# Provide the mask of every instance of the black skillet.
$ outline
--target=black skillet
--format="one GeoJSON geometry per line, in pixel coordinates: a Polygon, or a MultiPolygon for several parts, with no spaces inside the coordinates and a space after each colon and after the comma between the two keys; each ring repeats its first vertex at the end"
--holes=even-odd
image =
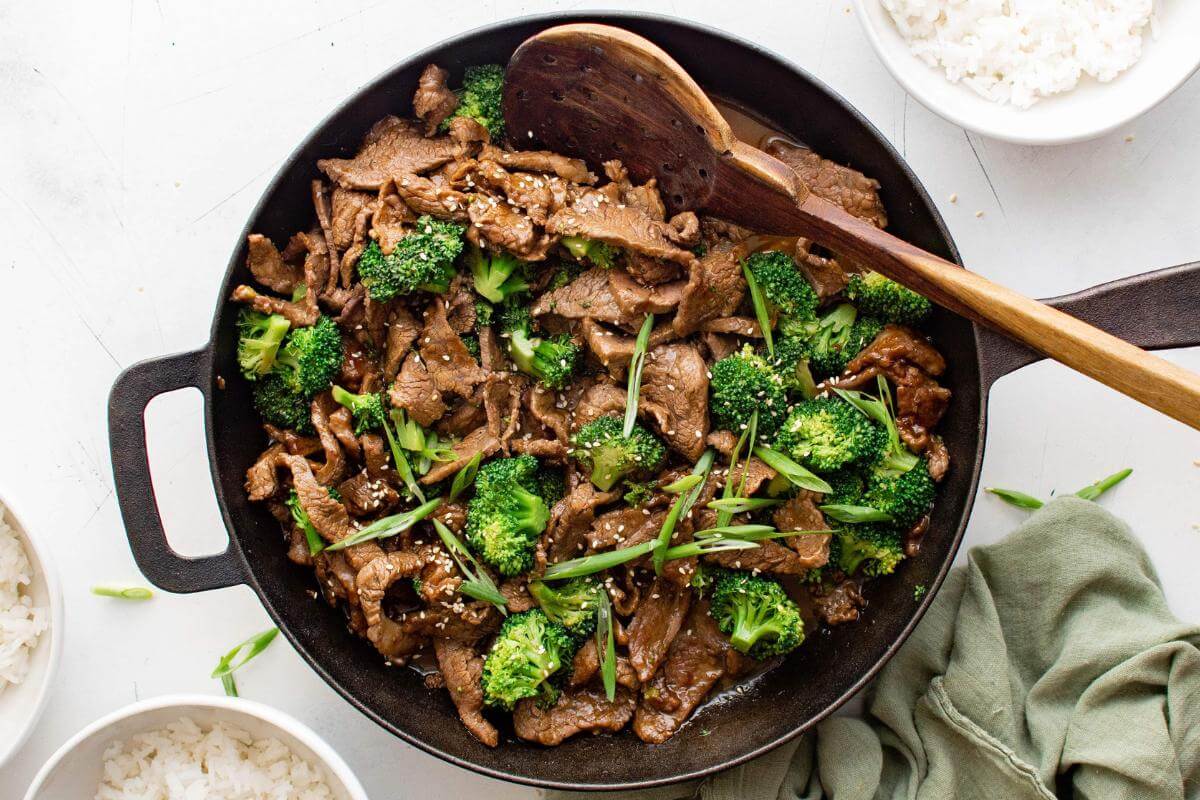
{"type": "MultiPolygon", "coordinates": [[[[313,603],[313,573],[287,561],[278,523],[261,506],[248,503],[243,488],[244,472],[264,446],[263,433],[236,365],[236,308],[226,301],[233,285],[251,281],[244,264],[246,234],[257,231],[281,243],[314,219],[309,190],[317,158],[351,155],[370,125],[386,114],[408,115],[418,73],[430,61],[448,68],[456,81],[467,64],[506,61],[518,44],[547,25],[595,20],[625,27],[664,47],[710,93],[757,114],[765,124],[879,180],[893,233],[942,257],[958,261],[952,240],[928,195],[898,154],[867,120],[814,77],[756,46],[711,29],[661,17],[606,13],[544,16],[505,22],[456,37],[402,62],[358,92],[331,115],[295,150],[273,181],[234,246],[216,307],[209,343],[203,349],[135,364],[118,377],[109,401],[109,427],[116,488],[134,557],[147,578],[167,592],[199,592],[246,582],[257,592],[270,615],[312,667],[353,705],[397,736],[439,757],[490,776],[533,785],[571,789],[634,789],[694,778],[741,763],[809,729],[864,686],[907,637],[931,601],[959,546],[975,495],[985,439],[987,391],[996,379],[1041,357],[939,308],[928,327],[950,365],[944,380],[955,396],[941,429],[953,459],[919,557],[905,564],[895,578],[872,583],[866,591],[870,605],[864,621],[815,634],[785,663],[745,689],[710,704],[663,746],[648,746],[629,734],[578,737],[549,750],[508,737],[495,750],[478,743],[461,725],[446,692],[426,690],[416,672],[387,668],[368,642],[349,634],[338,612],[313,603]],[[158,512],[147,459],[143,411],[153,396],[191,386],[204,393],[208,452],[218,503],[231,538],[222,554],[198,558],[181,557],[169,548],[158,512]],[[912,598],[919,583],[931,588],[920,603],[912,598]]],[[[1048,302],[1144,348],[1157,349],[1200,345],[1194,310],[1200,294],[1200,264],[1191,264],[1114,282],[1048,302]]]]}

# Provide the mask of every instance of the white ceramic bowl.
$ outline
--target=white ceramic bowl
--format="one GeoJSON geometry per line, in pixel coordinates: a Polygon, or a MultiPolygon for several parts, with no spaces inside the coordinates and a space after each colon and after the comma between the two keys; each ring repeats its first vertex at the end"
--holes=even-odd
{"type": "Polygon", "coordinates": [[[46,705],[59,663],[63,637],[63,603],[57,575],[46,546],[30,533],[14,508],[0,497],[0,504],[5,510],[5,518],[22,543],[31,567],[31,584],[27,589],[36,606],[48,608],[50,620],[48,628],[40,637],[32,653],[29,671],[22,683],[8,686],[0,693],[0,768],[21,747],[37,723],[46,705]]]}
{"type": "Polygon", "coordinates": [[[307,726],[283,712],[256,702],[243,699],[201,695],[168,695],[131,704],[90,724],[61,747],[40,770],[25,795],[25,800],[62,800],[93,797],[102,776],[103,753],[112,742],[146,731],[157,729],[186,716],[205,728],[217,722],[233,724],[257,738],[274,737],[291,749],[296,755],[325,772],[327,782],[337,800],[368,800],[368,796],[346,763],[329,745],[307,726]]]}
{"type": "Polygon", "coordinates": [[[1111,82],[1101,83],[1087,78],[1073,91],[1043,99],[1025,110],[988,101],[961,83],[951,83],[941,70],[932,68],[912,54],[880,0],[855,0],[858,16],[866,34],[881,60],[900,84],[923,105],[948,120],[983,135],[1020,144],[1061,144],[1095,138],[1131,121],[1164,100],[1200,67],[1200,3],[1195,0],[1157,0],[1157,37],[1149,33],[1144,36],[1142,59],[1111,82]]]}

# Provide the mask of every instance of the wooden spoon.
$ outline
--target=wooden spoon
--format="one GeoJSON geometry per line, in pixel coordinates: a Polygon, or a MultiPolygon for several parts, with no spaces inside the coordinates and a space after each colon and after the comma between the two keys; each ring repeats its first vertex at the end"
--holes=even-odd
{"type": "Polygon", "coordinates": [[[698,210],[767,234],[806,236],[915,290],[952,311],[997,330],[1066,365],[1192,427],[1200,430],[1200,377],[1064,313],[998,285],[886,233],[811,193],[794,171],[780,161],[736,139],[726,121],[696,83],[669,55],[647,40],[625,30],[598,24],[569,24],[548,29],[522,43],[509,62],[503,107],[511,137],[519,143],[544,147],[594,163],[619,158],[639,182],[656,176],[669,211],[698,210]]]}

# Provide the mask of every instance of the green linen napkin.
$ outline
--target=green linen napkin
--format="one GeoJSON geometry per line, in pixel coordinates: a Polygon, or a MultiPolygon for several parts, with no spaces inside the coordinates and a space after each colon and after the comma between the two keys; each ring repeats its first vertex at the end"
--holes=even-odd
{"type": "Polygon", "coordinates": [[[1101,800],[1178,800],[1200,797],[1200,626],[1180,622],[1169,612],[1152,565],[1127,526],[1093,503],[1066,496],[1041,509],[1004,541],[972,550],[967,566],[953,571],[915,633],[881,673],[868,700],[868,719],[831,718],[811,734],[749,763],[700,782],[616,796],[660,800],[695,797],[707,800],[944,800],[1047,800],[1057,796],[1101,800]]]}

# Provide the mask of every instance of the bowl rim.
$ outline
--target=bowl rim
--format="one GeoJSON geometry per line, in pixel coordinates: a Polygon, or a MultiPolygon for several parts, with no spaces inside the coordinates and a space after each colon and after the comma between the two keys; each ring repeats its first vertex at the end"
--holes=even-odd
{"type": "MultiPolygon", "coordinates": [[[[867,4],[878,4],[880,0],[853,0],[859,23],[878,59],[906,93],[931,112],[956,125],[989,138],[1020,145],[1044,146],[1063,145],[1086,141],[1101,137],[1147,113],[1172,95],[1200,69],[1200,56],[1190,69],[1184,71],[1173,81],[1163,83],[1158,91],[1148,92],[1135,103],[1129,105],[1127,111],[1104,123],[1058,135],[1052,134],[1028,135],[1002,130],[974,121],[970,117],[941,106],[907,77],[909,72],[891,50],[884,47],[880,32],[867,8],[867,4]]],[[[928,68],[911,53],[906,54],[917,66],[928,68]]],[[[963,85],[963,91],[971,91],[963,85]]]]}
{"type": "MultiPolygon", "coordinates": [[[[49,635],[49,658],[38,689],[33,712],[7,752],[0,752],[0,768],[4,767],[24,746],[42,718],[49,701],[54,680],[60,665],[63,647],[65,607],[63,600],[61,585],[54,561],[50,558],[48,545],[25,524],[26,517],[12,504],[7,496],[0,494],[0,505],[7,515],[8,524],[12,527],[27,546],[27,555],[34,569],[45,583],[49,597],[50,613],[49,627],[43,637],[49,635]]],[[[39,640],[37,647],[45,646],[44,638],[39,640]]]]}
{"type": "Polygon", "coordinates": [[[117,709],[91,722],[72,736],[56,750],[37,772],[24,796],[24,800],[34,800],[52,771],[60,764],[86,739],[120,721],[163,709],[200,706],[218,710],[241,712],[281,729],[297,739],[314,752],[325,768],[344,786],[352,800],[370,800],[354,772],[336,750],[309,726],[284,711],[254,700],[190,693],[163,695],[136,702],[117,709]]]}

